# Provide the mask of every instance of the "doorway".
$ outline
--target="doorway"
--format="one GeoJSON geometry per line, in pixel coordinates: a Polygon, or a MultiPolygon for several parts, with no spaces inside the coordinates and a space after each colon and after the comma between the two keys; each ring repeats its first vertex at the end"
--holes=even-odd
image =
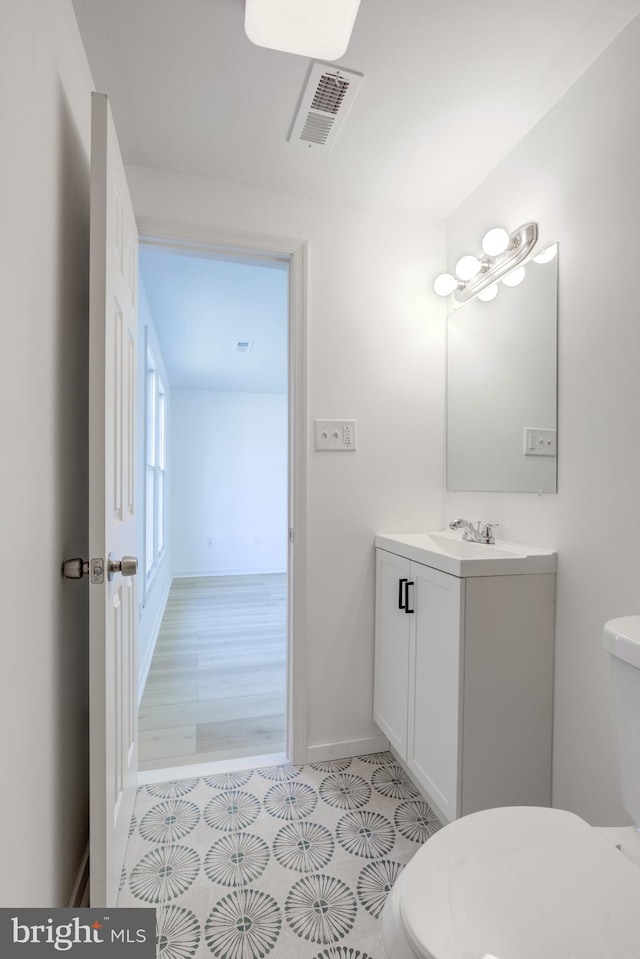
{"type": "Polygon", "coordinates": [[[144,580],[139,612],[139,770],[150,775],[215,762],[237,762],[252,756],[280,762],[290,755],[292,600],[289,589],[292,530],[292,408],[289,256],[250,253],[141,239],[140,254],[140,336],[138,436],[140,453],[139,486],[145,497],[140,542],[144,544],[144,580]]]}

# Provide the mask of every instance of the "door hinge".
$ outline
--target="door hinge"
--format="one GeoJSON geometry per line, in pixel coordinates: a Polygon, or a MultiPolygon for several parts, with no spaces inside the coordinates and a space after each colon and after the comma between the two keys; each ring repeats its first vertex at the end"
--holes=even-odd
{"type": "Polygon", "coordinates": [[[294,530],[291,526],[291,528],[289,528],[289,542],[293,544],[295,536],[294,535],[294,530]]]}

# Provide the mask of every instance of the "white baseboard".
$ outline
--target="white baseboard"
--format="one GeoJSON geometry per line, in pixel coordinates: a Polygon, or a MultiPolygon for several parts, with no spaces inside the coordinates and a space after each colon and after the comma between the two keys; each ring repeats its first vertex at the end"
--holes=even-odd
{"type": "Polygon", "coordinates": [[[389,745],[387,738],[382,735],[360,739],[315,745],[307,747],[306,754],[306,763],[312,763],[353,757],[388,751],[389,745]]]}
{"type": "Polygon", "coordinates": [[[68,902],[68,908],[78,908],[88,904],[89,866],[89,841],[88,841],[80,863],[79,869],[68,902]]]}
{"type": "Polygon", "coordinates": [[[144,662],[140,664],[138,672],[138,705],[140,704],[148,676],[160,629],[166,606],[173,578],[169,575],[164,593],[160,602],[152,628],[150,635],[150,640],[145,657],[144,662]]]}
{"type": "Polygon", "coordinates": [[[221,570],[217,569],[177,571],[173,574],[174,578],[193,578],[204,577],[256,575],[283,574],[287,572],[281,568],[262,568],[260,569],[231,569],[221,570]]]}

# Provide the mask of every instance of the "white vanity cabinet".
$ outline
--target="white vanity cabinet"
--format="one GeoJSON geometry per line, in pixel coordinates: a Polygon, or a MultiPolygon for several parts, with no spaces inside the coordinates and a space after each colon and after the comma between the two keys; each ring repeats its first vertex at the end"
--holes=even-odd
{"type": "MultiPolygon", "coordinates": [[[[467,564],[470,574],[455,575],[411,558],[421,554],[394,537],[376,537],[376,604],[374,718],[394,750],[444,821],[485,808],[504,805],[546,805],[550,804],[555,572],[529,572],[505,562],[503,574],[496,560],[486,566],[467,564]]],[[[538,558],[529,568],[546,568],[538,558]]],[[[555,553],[548,564],[555,571],[555,553]]]]}

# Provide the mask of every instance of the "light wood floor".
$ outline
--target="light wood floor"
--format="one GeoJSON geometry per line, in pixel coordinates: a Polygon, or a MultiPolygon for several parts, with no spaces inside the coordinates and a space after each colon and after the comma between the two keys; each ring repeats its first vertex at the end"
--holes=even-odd
{"type": "Polygon", "coordinates": [[[173,580],[139,711],[139,770],[147,770],[283,751],[286,690],[286,574],[201,577],[173,580]]]}

